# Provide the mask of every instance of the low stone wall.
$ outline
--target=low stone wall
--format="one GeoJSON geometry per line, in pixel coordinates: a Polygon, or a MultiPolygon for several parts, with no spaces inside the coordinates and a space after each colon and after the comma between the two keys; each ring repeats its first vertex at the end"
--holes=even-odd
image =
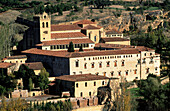
{"type": "Polygon", "coordinates": [[[11,94],[12,98],[26,97],[28,97],[28,90],[14,90],[11,94]]]}

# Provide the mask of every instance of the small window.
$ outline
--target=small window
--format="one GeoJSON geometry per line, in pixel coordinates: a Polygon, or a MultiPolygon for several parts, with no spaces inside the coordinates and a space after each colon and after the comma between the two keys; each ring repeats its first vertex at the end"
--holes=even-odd
{"type": "Polygon", "coordinates": [[[91,68],[94,68],[94,63],[92,63],[91,66],[91,68]]]}
{"type": "Polygon", "coordinates": [[[110,61],[108,61],[106,67],[109,67],[110,65],[110,61]]]}
{"type": "Polygon", "coordinates": [[[128,75],[128,69],[126,72],[126,75],[128,75]]]}
{"type": "Polygon", "coordinates": [[[20,62],[22,63],[22,59],[20,62]]]}
{"type": "Polygon", "coordinates": [[[45,38],[42,39],[45,40],[45,38]]]}
{"type": "Polygon", "coordinates": [[[102,85],[105,85],[105,83],[106,82],[102,81],[102,85]]]}
{"type": "Polygon", "coordinates": [[[78,83],[76,83],[76,87],[78,88],[78,83]]]}
{"type": "Polygon", "coordinates": [[[149,73],[149,68],[147,68],[146,71],[146,73],[149,73]]]}
{"type": "Polygon", "coordinates": [[[102,62],[99,63],[99,68],[102,68],[102,62]]]}
{"type": "Polygon", "coordinates": [[[76,73],[77,72],[73,72],[74,76],[76,73]]]}
{"type": "Polygon", "coordinates": [[[124,59],[122,62],[122,66],[126,65],[125,64],[124,59]]]}
{"type": "Polygon", "coordinates": [[[96,75],[100,74],[98,73],[100,72],[96,72],[96,75]]]}
{"type": "Polygon", "coordinates": [[[112,77],[114,75],[114,71],[112,71],[111,74],[112,77]]]}
{"type": "Polygon", "coordinates": [[[140,64],[140,59],[138,59],[138,64],[140,64]]]}
{"type": "Polygon", "coordinates": [[[114,67],[117,67],[117,61],[114,62],[114,67]]]}
{"type": "Polygon", "coordinates": [[[46,19],[46,15],[45,14],[44,19],[46,19]]]}
{"type": "Polygon", "coordinates": [[[45,26],[44,21],[42,24],[43,29],[45,26]]]}
{"type": "Polygon", "coordinates": [[[156,67],[155,70],[156,72],[158,69],[158,67],[156,67]]]}
{"type": "Polygon", "coordinates": [[[120,72],[119,70],[118,75],[121,76],[121,71],[120,72]]]}
{"type": "Polygon", "coordinates": [[[146,60],[144,57],[143,62],[144,63],[146,63],[145,59],[146,60]]]}
{"type": "Polygon", "coordinates": [[[75,66],[78,67],[79,67],[79,60],[76,60],[75,62],[75,66]]]}
{"type": "Polygon", "coordinates": [[[134,72],[134,74],[137,74],[137,69],[135,69],[134,72]]]}
{"type": "Polygon", "coordinates": [[[87,82],[85,82],[85,87],[87,87],[87,82]]]}
{"type": "Polygon", "coordinates": [[[83,97],[83,93],[81,91],[80,96],[83,97]]]}
{"type": "Polygon", "coordinates": [[[94,36],[94,40],[96,43],[96,36],[94,36]]]}
{"type": "Polygon", "coordinates": [[[96,82],[94,82],[94,86],[96,86],[96,82]]]}
{"type": "Polygon", "coordinates": [[[153,53],[150,53],[150,57],[152,54],[153,53]]]}
{"type": "Polygon", "coordinates": [[[106,76],[106,72],[103,72],[103,75],[106,76]]]}
{"type": "Polygon", "coordinates": [[[87,63],[84,64],[84,69],[87,69],[87,63]]]}
{"type": "Polygon", "coordinates": [[[146,53],[144,53],[144,56],[146,56],[146,53]]]}
{"type": "Polygon", "coordinates": [[[46,26],[48,29],[48,22],[46,22],[46,26]]]}
{"type": "Polygon", "coordinates": [[[89,96],[91,96],[91,92],[89,92],[89,96]]]}

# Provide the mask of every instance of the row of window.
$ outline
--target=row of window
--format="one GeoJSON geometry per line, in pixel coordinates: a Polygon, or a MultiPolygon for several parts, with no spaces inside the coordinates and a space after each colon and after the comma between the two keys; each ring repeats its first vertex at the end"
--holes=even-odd
{"type": "Polygon", "coordinates": [[[48,28],[48,22],[45,23],[44,21],[42,24],[43,29],[44,27],[45,29],[45,25],[46,23],[46,28],[48,28]]]}
{"type": "MultiPolygon", "coordinates": [[[[110,67],[110,61],[107,61],[106,63],[106,67],[110,67]]],[[[95,67],[95,63],[93,61],[91,64],[91,68],[94,68],[95,67]]],[[[98,68],[102,68],[102,62],[99,62],[98,66],[100,67],[98,68]]],[[[125,61],[123,59],[121,66],[125,66],[125,61]]],[[[76,67],[79,67],[79,61],[76,61],[76,65],[75,63],[76,67]]],[[[114,67],[117,67],[117,61],[114,61],[114,67]]],[[[87,63],[84,64],[84,69],[87,69],[87,63]]]]}
{"type": "Polygon", "coordinates": [[[123,36],[123,34],[113,34],[111,35],[105,35],[108,37],[112,37],[119,36],[123,36]]]}
{"type": "MultiPolygon", "coordinates": [[[[84,58],[84,61],[88,60],[92,60],[90,59],[95,60],[107,59],[120,58],[126,58],[133,57],[133,55],[123,55],[125,56],[120,57],[122,56],[108,56],[100,57],[96,57],[90,58],[90,57],[88,58],[84,58]]],[[[138,55],[138,54],[137,53],[137,55],[138,55]]]]}
{"type": "MultiPolygon", "coordinates": [[[[80,97],[83,97],[83,92],[81,92],[80,95],[80,97]]],[[[89,96],[91,96],[91,92],[89,92],[89,96]]]]}
{"type": "MultiPolygon", "coordinates": [[[[76,82],[76,88],[80,87],[79,86],[78,82],[77,84],[76,82]]],[[[86,81],[85,83],[85,87],[89,86],[88,85],[86,81]]],[[[105,83],[106,82],[102,81],[102,85],[105,85],[105,83]]],[[[96,82],[94,82],[93,85],[96,86],[96,82]]]]}
{"type": "MultiPolygon", "coordinates": [[[[50,49],[68,49],[69,45],[52,45],[54,46],[50,46],[50,49]]],[[[85,47],[89,47],[89,44],[75,44],[73,45],[75,48],[79,48],[80,46],[85,47]]]]}

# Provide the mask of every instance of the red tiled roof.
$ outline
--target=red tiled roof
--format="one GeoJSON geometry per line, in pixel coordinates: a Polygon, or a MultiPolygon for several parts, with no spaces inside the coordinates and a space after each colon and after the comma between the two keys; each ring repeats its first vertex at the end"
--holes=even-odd
{"type": "Polygon", "coordinates": [[[77,52],[69,52],[59,51],[61,52],[57,51],[43,50],[39,49],[34,48],[30,49],[27,50],[21,52],[23,53],[32,54],[43,55],[52,56],[61,57],[70,58],[79,57],[94,56],[98,56],[109,55],[113,55],[128,54],[138,54],[139,52],[139,50],[135,49],[119,50],[101,50],[103,51],[95,50],[91,51],[77,52]]]}
{"type": "Polygon", "coordinates": [[[9,63],[3,62],[5,63],[0,63],[0,68],[8,68],[16,64],[12,63],[9,63]]]}
{"type": "Polygon", "coordinates": [[[87,36],[80,32],[71,32],[67,33],[51,33],[51,37],[52,39],[61,38],[69,38],[82,37],[87,37],[87,36]]]}
{"type": "Polygon", "coordinates": [[[75,24],[95,24],[97,23],[90,21],[92,20],[82,20],[74,23],[75,24]]]}
{"type": "Polygon", "coordinates": [[[106,34],[122,34],[122,33],[116,30],[113,29],[108,31],[107,30],[106,34]]]}
{"type": "Polygon", "coordinates": [[[105,42],[118,41],[131,41],[128,39],[117,37],[107,37],[105,38],[100,38],[105,42]]]}
{"type": "Polygon", "coordinates": [[[56,79],[68,81],[74,81],[72,82],[81,81],[86,81],[99,80],[110,79],[107,77],[98,75],[86,74],[82,74],[80,75],[65,75],[57,77],[56,78],[56,79]]]}
{"type": "Polygon", "coordinates": [[[95,46],[96,47],[109,48],[134,48],[134,46],[126,45],[114,44],[110,44],[100,43],[96,43],[95,46]]]}
{"type": "Polygon", "coordinates": [[[25,55],[17,55],[13,56],[8,56],[5,58],[10,59],[18,59],[27,58],[27,56],[25,55]]]}
{"type": "Polygon", "coordinates": [[[100,28],[92,25],[88,25],[83,28],[84,29],[100,29],[100,28]]]}
{"type": "MultiPolygon", "coordinates": [[[[47,41],[43,41],[41,45],[43,46],[57,45],[67,45],[71,42],[73,42],[73,44],[78,44],[82,43],[80,44],[89,43],[94,43],[92,40],[88,39],[69,39],[65,40],[55,40],[47,41]]],[[[40,44],[38,44],[39,45],[40,47],[40,44]]]]}
{"type": "Polygon", "coordinates": [[[40,70],[44,68],[43,64],[41,63],[43,62],[33,62],[31,63],[25,63],[26,67],[27,65],[29,69],[38,70],[40,70]]]}
{"type": "Polygon", "coordinates": [[[72,30],[80,30],[82,28],[77,25],[51,25],[51,31],[59,31],[72,30]]]}

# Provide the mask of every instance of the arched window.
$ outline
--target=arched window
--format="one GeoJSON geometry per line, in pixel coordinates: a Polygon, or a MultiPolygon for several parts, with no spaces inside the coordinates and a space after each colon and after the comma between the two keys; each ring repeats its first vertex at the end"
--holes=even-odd
{"type": "Polygon", "coordinates": [[[106,82],[102,81],[102,85],[106,84],[104,83],[106,82]]]}
{"type": "Polygon", "coordinates": [[[122,60],[122,66],[126,65],[125,64],[124,60],[122,60]]]}
{"type": "Polygon", "coordinates": [[[146,71],[146,73],[149,73],[149,68],[147,68],[146,71]]]}
{"type": "Polygon", "coordinates": [[[128,69],[126,72],[126,75],[128,75],[128,69]]]}
{"type": "Polygon", "coordinates": [[[48,22],[46,22],[46,26],[48,29],[48,22]]]}
{"type": "Polygon", "coordinates": [[[80,96],[83,97],[83,93],[81,91],[80,96]]]}
{"type": "Polygon", "coordinates": [[[44,21],[42,24],[43,29],[45,26],[44,21]]]}
{"type": "Polygon", "coordinates": [[[94,61],[91,65],[91,68],[94,68],[94,61]]]}
{"type": "Polygon", "coordinates": [[[112,71],[111,74],[112,77],[114,75],[114,71],[112,71]]]}

